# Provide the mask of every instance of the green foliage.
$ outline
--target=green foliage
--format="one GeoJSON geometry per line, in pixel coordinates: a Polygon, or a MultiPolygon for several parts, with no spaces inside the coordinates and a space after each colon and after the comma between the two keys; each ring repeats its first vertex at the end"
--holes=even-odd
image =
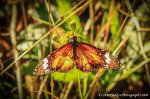
{"type": "Polygon", "coordinates": [[[79,74],[79,78],[80,76],[81,80],[85,78],[81,78],[85,76],[86,78],[87,79],[92,80],[94,78],[94,74],[91,72],[87,73],[79,71],[76,67],[75,65],[74,68],[69,72],[65,73],[53,72],[52,74],[54,78],[54,80],[59,81],[68,82],[72,81],[77,82],[78,76],[78,72],[79,74]]]}
{"type": "Polygon", "coordinates": [[[114,70],[108,69],[110,70],[105,71],[105,73],[103,73],[103,74],[99,79],[102,85],[101,86],[102,88],[106,88],[111,82],[112,84],[112,81],[116,75],[118,73],[119,69],[112,69],[114,70]]]}
{"type": "MultiPolygon", "coordinates": [[[[83,29],[79,18],[76,14],[74,15],[68,20],[65,22],[67,23],[65,27],[68,27],[68,30],[72,29],[71,28],[67,26],[69,25],[71,21],[74,21],[76,24],[76,33],[80,34],[82,37],[82,41],[87,42],[87,37],[83,35],[83,29]]],[[[56,0],[58,6],[58,10],[61,15],[63,15],[72,8],[72,6],[70,0],[56,0]]],[[[65,18],[73,12],[72,10],[69,14],[64,17],[65,18]]]]}
{"type": "Polygon", "coordinates": [[[30,61],[28,62],[27,62],[23,64],[22,64],[21,68],[22,66],[22,74],[25,75],[29,75],[33,76],[33,71],[35,67],[38,63],[39,62],[31,61],[33,62],[30,61]]]}
{"type": "Polygon", "coordinates": [[[48,11],[44,3],[36,3],[36,16],[43,20],[47,21],[48,23],[49,21],[49,16],[48,11]]]}
{"type": "MultiPolygon", "coordinates": [[[[115,7],[114,7],[113,11],[114,15],[111,21],[110,25],[110,29],[111,37],[108,43],[108,44],[112,44],[114,40],[117,35],[118,32],[120,28],[120,24],[119,13],[115,7]]],[[[120,32],[115,42],[119,42],[121,40],[121,36],[122,32],[120,32]]],[[[115,45],[111,51],[113,52],[117,47],[119,45],[115,45]]]]}
{"type": "MultiPolygon", "coordinates": [[[[111,38],[112,42],[114,40],[120,28],[120,25],[119,14],[116,8],[114,8],[113,11],[114,15],[115,14],[112,19],[111,22],[110,26],[111,24],[110,28],[110,31],[112,35],[111,38]]],[[[121,37],[121,33],[120,33],[117,39],[118,40],[122,39],[119,37],[121,37]]]]}

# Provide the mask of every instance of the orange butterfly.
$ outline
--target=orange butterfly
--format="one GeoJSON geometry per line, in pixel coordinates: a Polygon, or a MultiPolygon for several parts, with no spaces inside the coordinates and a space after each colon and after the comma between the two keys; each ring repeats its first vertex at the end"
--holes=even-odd
{"type": "Polygon", "coordinates": [[[94,70],[95,69],[102,68],[113,69],[117,68],[121,66],[120,62],[112,55],[111,55],[107,52],[101,49],[95,47],[91,45],[86,43],[80,42],[77,41],[77,37],[75,36],[73,36],[73,38],[72,42],[65,45],[61,47],[56,50],[51,54],[49,55],[40,62],[34,70],[33,73],[35,75],[41,75],[46,74],[48,73],[57,71],[58,72],[69,72],[74,66],[76,64],[78,70],[80,70],[84,72],[90,72],[94,70]]]}

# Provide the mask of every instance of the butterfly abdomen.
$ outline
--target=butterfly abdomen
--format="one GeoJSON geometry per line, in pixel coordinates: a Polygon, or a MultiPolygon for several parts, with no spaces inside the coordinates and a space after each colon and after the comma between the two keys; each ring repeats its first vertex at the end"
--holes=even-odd
{"type": "Polygon", "coordinates": [[[72,44],[73,48],[76,48],[78,45],[77,37],[74,36],[73,39],[72,44]]]}

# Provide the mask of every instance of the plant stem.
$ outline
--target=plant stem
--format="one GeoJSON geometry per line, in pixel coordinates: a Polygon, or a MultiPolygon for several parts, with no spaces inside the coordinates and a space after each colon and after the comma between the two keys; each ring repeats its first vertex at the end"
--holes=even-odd
{"type": "Polygon", "coordinates": [[[93,85],[94,85],[96,80],[104,73],[106,69],[99,69],[99,70],[95,76],[93,81],[92,82],[89,87],[89,89],[85,97],[83,98],[87,99],[93,87],[93,85]]]}
{"type": "Polygon", "coordinates": [[[71,89],[73,85],[73,81],[70,81],[68,85],[68,87],[65,94],[63,99],[67,99],[68,96],[71,89]]]}
{"type": "Polygon", "coordinates": [[[79,89],[80,99],[84,99],[83,98],[81,91],[80,79],[79,74],[79,70],[78,72],[78,83],[79,89]]]}
{"type": "Polygon", "coordinates": [[[93,7],[93,3],[92,1],[89,5],[89,9],[90,17],[91,24],[90,29],[91,29],[90,34],[90,44],[93,44],[94,30],[94,16],[93,7]]]}
{"type": "MultiPolygon", "coordinates": [[[[16,36],[15,31],[16,22],[17,16],[17,7],[18,6],[14,5],[12,7],[12,17],[10,25],[10,32],[11,40],[13,48],[14,58],[16,60],[18,58],[19,54],[16,48],[17,44],[16,36]]],[[[19,99],[23,99],[23,94],[22,83],[21,70],[19,66],[20,64],[19,60],[18,62],[15,62],[16,70],[16,75],[17,85],[18,89],[19,99]]]]}
{"type": "Polygon", "coordinates": [[[86,72],[85,74],[85,78],[83,80],[83,99],[85,97],[87,89],[88,78],[88,74],[86,72]]]}
{"type": "Polygon", "coordinates": [[[44,79],[44,80],[41,85],[38,92],[37,99],[40,99],[41,94],[46,81],[47,81],[48,77],[48,74],[47,74],[44,79]]]}
{"type": "MultiPolygon", "coordinates": [[[[49,18],[49,25],[50,37],[50,55],[52,52],[52,48],[51,39],[52,35],[51,28],[51,16],[50,18],[51,14],[50,5],[50,0],[48,0],[48,6],[49,18]]],[[[52,73],[50,73],[51,77],[51,93],[53,94],[53,83],[52,73]]],[[[53,99],[53,96],[52,94],[51,99],[53,99]]],[[[54,25],[54,24],[53,23],[53,25],[54,25]]]]}
{"type": "Polygon", "coordinates": [[[21,0],[21,7],[23,16],[24,26],[26,29],[27,25],[27,19],[26,12],[24,4],[24,0],[21,0]]]}

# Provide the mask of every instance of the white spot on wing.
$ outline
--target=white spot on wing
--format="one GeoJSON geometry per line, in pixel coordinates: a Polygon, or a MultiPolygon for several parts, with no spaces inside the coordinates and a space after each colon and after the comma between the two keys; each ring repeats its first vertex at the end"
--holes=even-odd
{"type": "Polygon", "coordinates": [[[106,60],[105,58],[106,63],[108,63],[109,64],[111,60],[109,56],[109,53],[106,53],[105,56],[106,60]]]}
{"type": "Polygon", "coordinates": [[[106,68],[108,69],[108,64],[106,64],[106,68]]]}
{"type": "Polygon", "coordinates": [[[48,66],[48,62],[47,58],[44,58],[43,62],[45,63],[42,65],[43,69],[46,69],[48,66]]]}
{"type": "Polygon", "coordinates": [[[45,70],[45,73],[48,73],[49,71],[50,70],[45,70]]]}

